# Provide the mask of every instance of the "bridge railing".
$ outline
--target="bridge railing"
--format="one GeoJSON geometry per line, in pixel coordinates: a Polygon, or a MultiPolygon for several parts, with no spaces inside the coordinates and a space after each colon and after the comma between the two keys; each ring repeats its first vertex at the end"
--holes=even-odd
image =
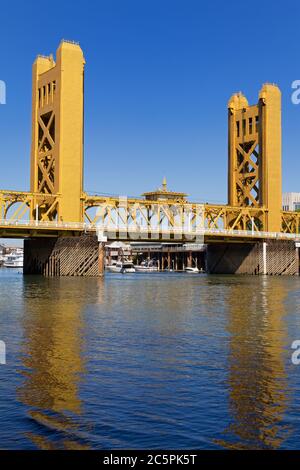
{"type": "Polygon", "coordinates": [[[45,221],[23,220],[15,220],[11,221],[4,219],[0,219],[0,227],[18,228],[22,229],[37,230],[47,229],[51,230],[74,231],[86,232],[90,231],[100,233],[108,239],[115,239],[115,238],[132,240],[147,239],[151,240],[168,239],[175,241],[181,241],[185,239],[191,239],[196,242],[203,243],[205,237],[211,236],[224,237],[234,237],[260,239],[300,240],[300,234],[279,232],[271,232],[252,230],[220,229],[195,226],[189,229],[185,227],[180,228],[176,227],[163,228],[159,225],[150,227],[139,225],[126,224],[122,223],[119,226],[115,224],[111,225],[107,224],[79,222],[45,221]]]}
{"type": "Polygon", "coordinates": [[[61,229],[73,230],[80,230],[80,231],[85,229],[90,230],[95,230],[95,226],[91,224],[78,222],[69,222],[47,221],[21,220],[14,220],[0,219],[0,226],[9,227],[25,227],[33,229],[35,228],[42,229],[44,228],[53,229],[57,228],[61,229]]]}

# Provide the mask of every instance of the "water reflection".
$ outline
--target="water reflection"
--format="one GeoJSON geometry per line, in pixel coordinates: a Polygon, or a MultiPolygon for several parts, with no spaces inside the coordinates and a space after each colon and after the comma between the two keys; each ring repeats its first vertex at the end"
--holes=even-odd
{"type": "MultiPolygon", "coordinates": [[[[10,301],[14,313],[10,317],[14,329],[19,325],[19,336],[15,337],[16,362],[10,366],[11,375],[3,378],[13,387],[19,385],[16,402],[12,396],[10,408],[3,398],[1,418],[16,425],[18,443],[10,441],[12,432],[7,436],[2,432],[0,444],[14,447],[48,449],[112,448],[190,448],[209,448],[217,445],[226,448],[283,448],[290,431],[285,425],[293,402],[290,390],[291,376],[287,377],[285,351],[289,345],[287,328],[294,329],[298,318],[292,316],[298,301],[298,280],[274,278],[166,275],[108,276],[104,279],[50,279],[27,277],[12,286],[9,281],[0,291],[5,305],[9,303],[5,294],[17,296],[10,301]]],[[[8,317],[0,318],[0,330],[8,317]]]]}
{"type": "Polygon", "coordinates": [[[225,431],[225,438],[216,442],[226,448],[247,449],[278,449],[291,431],[282,422],[289,400],[289,391],[283,356],[287,333],[285,319],[286,312],[285,303],[288,293],[286,282],[279,279],[264,278],[258,283],[250,283],[248,290],[243,282],[232,285],[225,300],[228,307],[228,331],[230,335],[228,366],[229,407],[231,423],[225,431]]]}
{"type": "Polygon", "coordinates": [[[81,441],[82,428],[79,424],[79,419],[82,412],[82,406],[79,394],[80,381],[85,369],[83,356],[84,344],[84,337],[83,298],[86,303],[85,291],[79,297],[77,288],[82,289],[85,283],[72,279],[37,279],[24,277],[23,298],[24,302],[22,362],[24,367],[21,371],[24,377],[24,383],[18,391],[18,396],[22,403],[27,406],[30,419],[36,424],[36,433],[27,433],[27,437],[39,448],[45,449],[58,448],[80,448],[85,446],[81,441]],[[47,438],[47,431],[55,430],[57,438],[54,442],[47,438]]]}

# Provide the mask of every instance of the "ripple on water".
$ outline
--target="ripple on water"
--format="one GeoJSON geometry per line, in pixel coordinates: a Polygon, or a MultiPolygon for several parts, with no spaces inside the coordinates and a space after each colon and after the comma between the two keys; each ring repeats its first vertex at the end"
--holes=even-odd
{"type": "Polygon", "coordinates": [[[300,305],[299,278],[265,278],[241,276],[191,276],[173,273],[168,274],[108,275],[103,279],[47,279],[0,270],[0,339],[7,342],[7,366],[0,366],[0,412],[1,416],[0,447],[29,449],[122,448],[297,448],[300,429],[297,393],[300,389],[300,374],[290,361],[290,343],[300,337],[299,309],[300,305]]]}

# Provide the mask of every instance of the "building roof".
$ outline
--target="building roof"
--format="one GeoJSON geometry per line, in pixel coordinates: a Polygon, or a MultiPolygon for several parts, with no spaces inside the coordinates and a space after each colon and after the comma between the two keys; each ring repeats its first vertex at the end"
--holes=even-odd
{"type": "Polygon", "coordinates": [[[181,192],[177,192],[171,191],[167,189],[167,182],[165,176],[164,178],[161,187],[153,191],[143,193],[142,196],[143,196],[148,200],[174,200],[174,202],[185,201],[186,201],[187,195],[186,193],[181,192]]]}
{"type": "Polygon", "coordinates": [[[126,249],[130,248],[130,244],[127,243],[127,244],[120,241],[115,241],[111,243],[106,245],[106,248],[121,249],[126,249]]]}

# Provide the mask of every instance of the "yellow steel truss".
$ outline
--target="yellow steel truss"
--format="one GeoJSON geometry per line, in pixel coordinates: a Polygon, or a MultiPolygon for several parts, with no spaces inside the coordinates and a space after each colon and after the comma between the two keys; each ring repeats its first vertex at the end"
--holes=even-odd
{"type": "MultiPolygon", "coordinates": [[[[100,196],[91,196],[83,193],[82,198],[84,205],[85,222],[96,227],[96,225],[117,229],[124,227],[148,228],[150,232],[154,230],[159,230],[164,232],[189,229],[193,231],[204,229],[251,230],[255,232],[266,231],[267,208],[261,207],[242,207],[181,202],[176,203],[165,201],[153,201],[141,199],[123,198],[100,196]]],[[[0,220],[4,221],[9,224],[25,220],[35,222],[34,215],[39,210],[37,218],[41,221],[49,221],[53,220],[51,215],[59,202],[60,195],[53,195],[5,190],[0,190],[0,220]]],[[[282,222],[281,231],[285,233],[300,234],[300,212],[294,212],[282,211],[281,218],[282,222]]]]}
{"type": "Polygon", "coordinates": [[[52,220],[52,215],[58,203],[59,197],[58,195],[53,195],[25,192],[0,190],[0,219],[8,222],[12,222],[24,220],[30,220],[37,216],[39,220],[45,221],[52,220]]]}
{"type": "Polygon", "coordinates": [[[266,224],[266,209],[259,207],[236,207],[224,205],[216,205],[181,202],[177,203],[165,201],[153,201],[138,199],[122,199],[110,197],[94,196],[86,196],[85,203],[85,220],[89,223],[114,228],[129,226],[144,226],[150,229],[155,228],[163,230],[181,229],[189,227],[193,230],[199,230],[207,228],[214,229],[248,230],[261,231],[265,230],[266,224]],[[92,208],[97,210],[91,211],[92,208]]]}
{"type": "Polygon", "coordinates": [[[282,214],[282,224],[281,231],[285,233],[300,233],[300,213],[298,212],[293,212],[283,211],[282,214]]]}

